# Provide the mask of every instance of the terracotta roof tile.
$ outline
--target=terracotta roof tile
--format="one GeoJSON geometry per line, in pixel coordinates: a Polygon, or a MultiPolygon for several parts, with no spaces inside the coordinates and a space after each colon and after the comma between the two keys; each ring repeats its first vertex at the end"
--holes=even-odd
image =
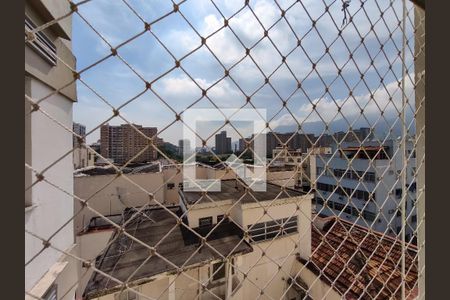
{"type": "MultiPolygon", "coordinates": [[[[353,224],[338,218],[330,218],[321,231],[313,226],[311,238],[312,242],[312,260],[303,262],[318,275],[323,272],[320,278],[330,284],[334,282],[334,288],[347,299],[396,299],[401,298],[401,242],[395,239],[353,224]]],[[[407,294],[417,295],[417,250],[415,246],[409,246],[406,256],[406,286],[407,294]]]]}

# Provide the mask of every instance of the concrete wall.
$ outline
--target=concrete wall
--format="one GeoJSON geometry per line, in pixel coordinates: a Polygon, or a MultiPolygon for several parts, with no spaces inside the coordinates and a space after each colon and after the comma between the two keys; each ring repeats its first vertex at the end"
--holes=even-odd
{"type": "MultiPolygon", "coordinates": [[[[31,206],[25,209],[25,228],[43,238],[47,238],[73,216],[73,198],[45,182],[41,182],[32,188],[31,195],[31,206]]],[[[32,114],[30,120],[31,124],[29,140],[31,146],[30,161],[33,168],[37,170],[44,169],[72,148],[72,135],[39,111],[32,114]],[[58,141],[58,147],[54,147],[56,141],[58,141]]],[[[45,273],[53,264],[61,258],[61,252],[48,248],[26,267],[25,274],[25,287],[28,291],[45,273]]],[[[40,104],[42,109],[67,127],[72,129],[72,102],[62,95],[54,95],[40,104]]],[[[69,155],[62,159],[44,174],[45,178],[69,193],[73,192],[72,157],[69,155]]],[[[69,249],[73,243],[73,225],[70,221],[51,241],[54,246],[62,250],[69,249]]],[[[35,254],[42,249],[42,242],[25,233],[25,261],[29,260],[35,254]]],[[[30,78],[30,97],[39,98],[45,96],[52,91],[49,87],[38,81],[30,78]]]]}
{"type": "MultiPolygon", "coordinates": [[[[76,237],[76,243],[78,246],[78,255],[81,259],[93,261],[106,247],[114,231],[115,230],[111,229],[107,230],[94,231],[83,234],[76,237]]],[[[82,295],[85,288],[94,270],[85,268],[82,266],[80,261],[77,261],[77,271],[79,282],[77,290],[77,295],[82,295]]]]}
{"type": "Polygon", "coordinates": [[[74,169],[77,169],[82,168],[88,166],[93,166],[94,164],[94,160],[95,156],[90,149],[88,149],[84,147],[76,147],[73,152],[73,161],[74,169]]]}
{"type": "Polygon", "coordinates": [[[266,173],[267,179],[267,181],[281,186],[290,187],[294,187],[296,183],[297,175],[295,170],[291,170],[293,171],[278,171],[274,172],[269,171],[266,173]]]}
{"type": "MultiPolygon", "coordinates": [[[[151,200],[146,192],[154,193],[155,199],[160,202],[164,202],[164,185],[162,173],[141,173],[139,174],[127,174],[126,176],[145,190],[144,191],[134,185],[123,177],[116,177],[116,175],[101,175],[93,176],[75,177],[74,190],[74,194],[82,199],[86,199],[90,198],[89,205],[103,215],[121,214],[126,207],[139,207],[148,204],[157,204],[151,200]]],[[[75,217],[75,232],[78,233],[88,224],[91,218],[98,216],[87,208],[83,208],[80,214],[75,217]]],[[[81,209],[80,202],[75,199],[74,204],[75,213],[81,209]]]]}
{"type": "Polygon", "coordinates": [[[298,251],[303,258],[308,258],[311,252],[311,242],[310,238],[311,230],[311,201],[312,195],[306,195],[308,196],[294,197],[287,199],[277,200],[269,206],[270,201],[262,202],[259,204],[242,204],[242,221],[241,225],[245,228],[252,224],[279,219],[286,218],[296,215],[298,216],[298,234],[289,235],[289,236],[277,239],[277,243],[285,238],[291,246],[286,244],[280,245],[280,255],[290,247],[294,247],[296,242],[298,245],[298,251]],[[267,214],[264,214],[264,210],[266,210],[267,214]]]}
{"type": "MultiPolygon", "coordinates": [[[[188,216],[188,221],[190,227],[194,228],[199,226],[199,218],[207,217],[212,216],[213,218],[213,224],[217,224],[217,216],[225,214],[227,212],[231,212],[231,205],[232,205],[231,201],[218,201],[216,202],[211,202],[203,203],[192,206],[190,206],[188,216]]],[[[231,219],[235,220],[233,214],[231,219]]]]}
{"type": "Polygon", "coordinates": [[[317,277],[313,272],[308,269],[301,263],[295,260],[292,266],[292,276],[298,275],[309,288],[309,294],[312,299],[318,299],[337,300],[342,299],[338,292],[329,285],[322,280],[317,277]]]}
{"type": "MultiPolygon", "coordinates": [[[[75,64],[76,60],[71,51],[71,45],[69,39],[71,32],[71,28],[72,16],[68,17],[57,23],[63,26],[54,25],[42,31],[54,44],[56,48],[56,54],[61,61],[57,61],[56,66],[52,66],[41,58],[35,51],[31,49],[29,45],[25,44],[25,55],[26,59],[25,68],[25,72],[38,79],[50,87],[57,89],[61,88],[69,83],[73,80],[73,74],[70,68],[75,69],[75,64]],[[69,69],[66,65],[70,66],[69,69]]],[[[69,11],[69,3],[64,1],[52,0],[29,0],[25,2],[25,12],[32,20],[38,26],[47,22],[51,19],[52,15],[46,15],[49,9],[53,15],[57,17],[64,15],[69,11]]],[[[73,101],[76,101],[76,87],[74,83],[62,89],[61,93],[73,101]]]]}

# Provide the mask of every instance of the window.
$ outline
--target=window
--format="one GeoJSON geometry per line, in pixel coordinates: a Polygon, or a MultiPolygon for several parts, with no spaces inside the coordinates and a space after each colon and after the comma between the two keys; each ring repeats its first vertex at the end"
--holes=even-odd
{"type": "Polygon", "coordinates": [[[400,188],[401,189],[396,189],[395,191],[395,195],[397,199],[400,199],[402,196],[402,189],[400,188]]]}
{"type": "Polygon", "coordinates": [[[342,211],[344,207],[344,204],[339,203],[335,202],[334,203],[334,209],[340,211],[342,211]]]}
{"type": "Polygon", "coordinates": [[[217,218],[217,223],[219,223],[223,218],[224,220],[223,219],[222,224],[230,222],[229,221],[229,219],[227,218],[224,219],[225,216],[223,215],[218,215],[217,218]]]}
{"type": "Polygon", "coordinates": [[[369,221],[374,221],[376,217],[375,213],[368,211],[364,210],[363,213],[363,218],[369,221]]]}
{"type": "Polygon", "coordinates": [[[293,216],[293,217],[264,222],[248,226],[251,239],[252,242],[261,241],[272,239],[277,236],[280,236],[292,233],[298,232],[298,221],[297,216],[293,216]]]}
{"type": "Polygon", "coordinates": [[[212,277],[212,281],[216,281],[225,278],[225,264],[224,262],[221,262],[213,264],[212,269],[213,276],[212,277]]]}
{"type": "MultiPolygon", "coordinates": [[[[36,37],[34,41],[27,43],[31,48],[46,61],[56,67],[57,58],[56,53],[56,48],[52,41],[41,31],[35,33],[35,37],[36,37]]],[[[25,28],[27,31],[31,31],[37,27],[35,23],[27,16],[25,14],[25,28]]]]}
{"type": "Polygon", "coordinates": [[[417,215],[413,215],[411,218],[411,221],[415,223],[416,221],[417,223],[417,215]]]}
{"type": "Polygon", "coordinates": [[[172,190],[175,186],[175,184],[173,183],[167,183],[167,189],[172,190]]]}
{"type": "Polygon", "coordinates": [[[323,168],[321,167],[317,167],[316,170],[317,176],[320,176],[323,171],[323,168]]]}
{"type": "Polygon", "coordinates": [[[183,190],[183,182],[181,182],[178,184],[178,188],[181,190],[183,190]]]}
{"type": "Polygon", "coordinates": [[[375,173],[371,172],[367,172],[364,176],[364,180],[370,182],[375,182],[376,178],[375,173]]]}
{"type": "Polygon", "coordinates": [[[212,220],[212,216],[209,217],[199,218],[199,227],[210,226],[211,226],[213,221],[212,220]]]}
{"type": "MultiPolygon", "coordinates": [[[[121,294],[120,292],[115,296],[115,300],[137,300],[139,299],[137,294],[133,291],[129,290],[124,290],[121,294]]],[[[134,289],[136,289],[135,287],[134,289]]]]}

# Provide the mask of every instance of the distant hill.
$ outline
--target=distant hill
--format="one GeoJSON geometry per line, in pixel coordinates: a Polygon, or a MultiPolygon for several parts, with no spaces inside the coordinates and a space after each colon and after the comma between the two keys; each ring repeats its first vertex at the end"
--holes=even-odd
{"type": "MultiPolygon", "coordinates": [[[[362,118],[358,119],[353,125],[353,129],[357,129],[363,127],[369,127],[376,122],[375,131],[375,135],[380,138],[382,137],[384,138],[389,132],[391,126],[393,126],[392,134],[395,136],[401,135],[402,125],[400,119],[393,117],[382,119],[378,120],[378,123],[376,118],[373,118],[366,120],[362,118]]],[[[302,127],[302,130],[306,133],[311,133],[317,135],[321,134],[325,129],[325,124],[321,121],[317,121],[315,122],[305,122],[302,127]]],[[[341,118],[330,123],[328,125],[329,130],[324,133],[333,133],[341,131],[347,132],[349,128],[349,125],[346,120],[341,118]]],[[[297,130],[297,125],[289,125],[287,126],[280,126],[273,128],[275,132],[285,133],[289,132],[293,132],[297,130]]],[[[415,134],[415,124],[413,124],[410,129],[409,134],[415,134]]],[[[412,119],[412,115],[407,115],[407,125],[412,119]]]]}

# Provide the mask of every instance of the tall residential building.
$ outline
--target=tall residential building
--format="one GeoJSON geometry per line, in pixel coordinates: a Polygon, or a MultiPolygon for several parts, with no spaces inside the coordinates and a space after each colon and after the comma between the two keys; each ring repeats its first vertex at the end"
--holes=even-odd
{"type": "MultiPolygon", "coordinates": [[[[86,133],[86,129],[85,125],[83,125],[79,123],[74,122],[73,125],[73,132],[81,136],[84,136],[86,133]]],[[[74,134],[73,139],[73,148],[81,146],[76,136],[74,134]]]]}
{"type": "Polygon", "coordinates": [[[231,138],[229,137],[227,137],[227,135],[226,131],[221,131],[221,133],[215,135],[215,153],[218,154],[225,154],[230,153],[232,152],[231,143],[231,138]]]}
{"type": "Polygon", "coordinates": [[[414,202],[416,198],[414,177],[415,169],[415,155],[412,141],[407,141],[407,154],[411,156],[406,166],[406,184],[402,187],[401,180],[401,172],[404,167],[401,153],[399,140],[391,139],[382,144],[374,141],[369,141],[361,145],[357,142],[343,143],[339,156],[328,154],[312,154],[310,162],[312,180],[316,190],[315,200],[317,213],[326,216],[340,215],[340,217],[363,226],[392,235],[400,233],[401,223],[400,203],[403,190],[408,190],[406,206],[409,226],[407,226],[406,235],[408,240],[416,227],[417,219],[414,202]]]}
{"type": "Polygon", "coordinates": [[[71,43],[72,21],[71,16],[66,17],[50,26],[31,34],[32,30],[69,13],[70,7],[68,2],[56,0],[26,0],[25,5],[25,14],[24,18],[26,35],[25,52],[25,95],[35,101],[48,97],[39,104],[40,109],[57,120],[59,125],[47,117],[39,110],[32,112],[30,103],[25,98],[25,163],[40,172],[56,161],[58,162],[45,172],[45,180],[57,186],[59,190],[43,182],[30,186],[37,178],[29,168],[25,168],[25,214],[25,290],[28,294],[24,299],[56,299],[56,294],[60,300],[76,299],[77,278],[78,274],[76,261],[66,254],[77,255],[77,246],[74,239],[74,231],[72,218],[74,214],[73,183],[74,185],[72,159],[71,155],[61,158],[61,154],[74,148],[72,135],[63,127],[72,128],[72,107],[77,98],[76,84],[66,85],[74,80],[71,69],[76,69],[71,43]],[[43,248],[42,239],[51,239],[47,242],[51,247],[43,248]]]}
{"type": "MultiPolygon", "coordinates": [[[[111,159],[114,163],[123,164],[132,159],[132,162],[137,163],[152,161],[157,159],[157,152],[155,148],[149,145],[149,140],[142,135],[151,138],[157,134],[157,127],[143,127],[140,125],[123,124],[118,126],[111,126],[106,124],[101,126],[101,154],[104,158],[111,159]],[[148,148],[144,150],[145,146],[148,148]],[[141,133],[136,130],[137,128],[141,133]]],[[[159,141],[155,140],[155,145],[157,145],[159,141]]]]}
{"type": "Polygon", "coordinates": [[[185,155],[184,154],[184,150],[186,149],[188,154],[191,150],[192,150],[190,140],[188,139],[183,139],[178,141],[178,154],[181,156],[185,155]]]}

